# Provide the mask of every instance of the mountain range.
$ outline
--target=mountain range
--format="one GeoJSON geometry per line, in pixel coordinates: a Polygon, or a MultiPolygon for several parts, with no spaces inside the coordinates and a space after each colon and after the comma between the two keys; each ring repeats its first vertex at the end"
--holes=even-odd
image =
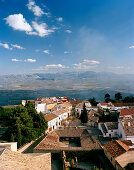
{"type": "MultiPolygon", "coordinates": [[[[117,74],[109,72],[99,72],[99,73],[91,71],[87,71],[85,72],[69,72],[47,73],[36,73],[32,74],[10,75],[1,75],[0,78],[0,93],[1,97],[0,100],[3,100],[2,95],[7,94],[6,96],[11,97],[14,91],[16,97],[16,92],[20,98],[32,98],[42,96],[47,96],[66,95],[72,98],[77,98],[86,99],[91,97],[95,97],[99,100],[104,100],[104,94],[108,92],[111,96],[112,98],[116,92],[121,92],[124,96],[129,95],[133,95],[134,93],[134,75],[132,74],[117,74]],[[23,92],[24,96],[21,93],[23,92]]],[[[15,97],[13,97],[14,99],[15,101],[15,97]]]]}

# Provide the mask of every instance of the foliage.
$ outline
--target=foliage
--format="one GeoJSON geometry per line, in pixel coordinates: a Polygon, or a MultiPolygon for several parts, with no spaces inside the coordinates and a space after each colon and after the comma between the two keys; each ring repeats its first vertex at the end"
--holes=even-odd
{"type": "Polygon", "coordinates": [[[104,111],[102,115],[99,119],[99,122],[117,122],[118,121],[119,113],[115,112],[111,112],[107,115],[106,116],[104,111]]]}
{"type": "Polygon", "coordinates": [[[110,94],[106,93],[104,99],[105,97],[105,102],[108,102],[110,99],[110,94]]]}
{"type": "Polygon", "coordinates": [[[126,96],[123,101],[123,102],[128,103],[130,103],[134,102],[134,97],[132,96],[126,96]]]}
{"type": "Polygon", "coordinates": [[[81,123],[87,123],[88,119],[88,116],[86,108],[85,103],[84,103],[82,112],[80,117],[81,121],[81,123]]]}
{"type": "Polygon", "coordinates": [[[8,129],[3,136],[7,141],[14,141],[18,142],[18,147],[19,147],[32,140],[34,140],[43,134],[47,128],[47,122],[44,117],[42,113],[40,113],[38,114],[33,104],[29,102],[28,102],[25,107],[23,106],[18,106],[14,108],[12,108],[4,109],[5,116],[2,116],[2,120],[7,122],[6,123],[7,127],[8,125],[8,129]]]}
{"type": "Polygon", "coordinates": [[[122,99],[122,94],[119,92],[115,94],[115,99],[118,100],[122,99]]]}
{"type": "Polygon", "coordinates": [[[94,97],[92,98],[90,98],[89,101],[90,102],[92,106],[97,106],[98,102],[97,103],[94,97]]]}

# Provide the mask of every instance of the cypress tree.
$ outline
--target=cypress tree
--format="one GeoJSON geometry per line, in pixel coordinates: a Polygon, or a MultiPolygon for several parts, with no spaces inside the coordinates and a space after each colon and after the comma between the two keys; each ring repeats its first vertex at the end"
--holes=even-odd
{"type": "Polygon", "coordinates": [[[88,121],[88,116],[86,108],[85,103],[84,103],[82,112],[80,117],[81,121],[81,123],[87,123],[88,121]]]}

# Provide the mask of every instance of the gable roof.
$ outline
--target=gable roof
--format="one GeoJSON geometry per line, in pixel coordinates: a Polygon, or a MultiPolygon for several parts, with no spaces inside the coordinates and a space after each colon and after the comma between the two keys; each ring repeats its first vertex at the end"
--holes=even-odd
{"type": "Polygon", "coordinates": [[[117,157],[126,152],[130,149],[128,145],[125,145],[127,144],[122,141],[118,140],[113,140],[115,141],[106,142],[108,143],[103,144],[104,148],[108,151],[106,152],[109,152],[112,157],[117,157]]]}
{"type": "Polygon", "coordinates": [[[120,116],[121,116],[134,115],[134,109],[121,109],[120,112],[120,116]]]}
{"type": "Polygon", "coordinates": [[[51,113],[44,115],[45,118],[48,122],[58,117],[58,116],[55,115],[51,113]]]}
{"type": "Polygon", "coordinates": [[[50,170],[51,168],[51,155],[50,153],[40,154],[24,154],[12,151],[8,150],[10,149],[5,149],[1,155],[0,156],[0,169],[5,170],[27,170],[25,169],[30,170],[30,169],[34,170],[50,170]]]}

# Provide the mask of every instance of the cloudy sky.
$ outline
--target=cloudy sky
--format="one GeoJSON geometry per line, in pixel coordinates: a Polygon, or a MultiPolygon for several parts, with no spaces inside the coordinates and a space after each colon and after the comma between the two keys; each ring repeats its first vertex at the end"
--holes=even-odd
{"type": "Polygon", "coordinates": [[[99,72],[102,71],[106,71],[118,73],[134,73],[134,0],[64,0],[21,0],[0,0],[0,74],[9,74],[41,72],[73,71],[85,71],[90,70],[99,72]]]}

